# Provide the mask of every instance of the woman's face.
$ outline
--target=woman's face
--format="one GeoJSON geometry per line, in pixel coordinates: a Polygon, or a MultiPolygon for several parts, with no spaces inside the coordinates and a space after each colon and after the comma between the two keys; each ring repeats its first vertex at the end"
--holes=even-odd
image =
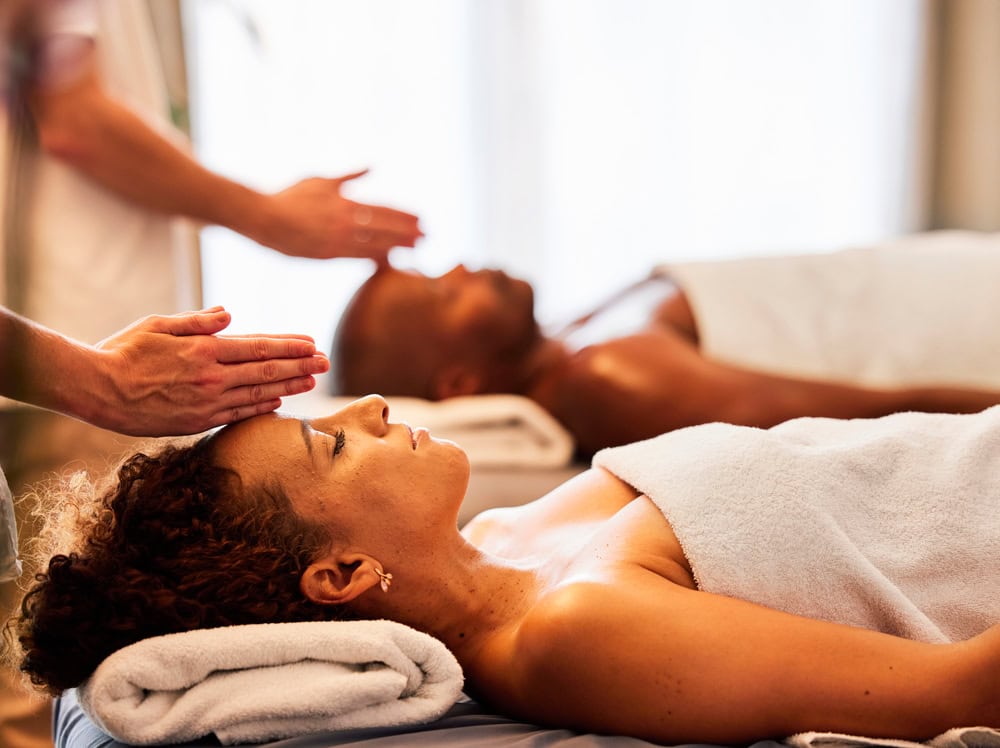
{"type": "Polygon", "coordinates": [[[362,540],[366,534],[385,539],[387,531],[397,538],[443,523],[454,529],[469,477],[469,463],[464,451],[451,441],[433,438],[426,429],[410,427],[403,423],[389,423],[387,404],[382,397],[374,395],[357,400],[331,415],[322,418],[301,419],[275,414],[260,416],[228,427],[217,436],[216,454],[219,465],[235,470],[246,483],[265,486],[278,484],[285,490],[297,512],[303,517],[330,526],[335,533],[346,532],[354,539],[362,540]]]}

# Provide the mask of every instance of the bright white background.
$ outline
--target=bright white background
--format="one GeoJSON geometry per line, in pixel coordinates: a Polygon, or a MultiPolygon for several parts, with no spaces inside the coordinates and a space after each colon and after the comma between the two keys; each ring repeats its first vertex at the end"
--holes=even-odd
{"type": "MultiPolygon", "coordinates": [[[[926,11],[923,0],[284,0],[186,0],[186,16],[195,146],[206,165],[261,189],[277,190],[307,175],[337,175],[366,166],[373,171],[347,193],[357,199],[390,204],[419,214],[427,236],[413,254],[396,249],[393,262],[437,274],[457,263],[503,267],[536,284],[539,318],[550,323],[571,315],[666,260],[825,250],[875,240],[921,227],[923,40],[926,11]]],[[[288,259],[219,228],[203,232],[206,304],[224,303],[234,314],[233,332],[292,331],[310,333],[325,347],[347,296],[372,269],[366,260],[313,261],[288,259]]]]}

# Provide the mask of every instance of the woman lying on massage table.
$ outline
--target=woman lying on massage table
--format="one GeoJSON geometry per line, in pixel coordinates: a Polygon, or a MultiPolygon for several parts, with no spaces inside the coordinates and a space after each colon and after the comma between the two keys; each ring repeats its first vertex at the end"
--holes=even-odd
{"type": "Polygon", "coordinates": [[[457,531],[456,518],[470,472],[460,447],[390,419],[384,399],[371,395],[326,418],[303,421],[271,414],[229,426],[197,443],[127,460],[98,506],[76,511],[74,553],[55,556],[26,597],[17,626],[25,670],[36,684],[56,693],[81,683],[107,655],[139,639],[176,631],[233,624],[343,618],[392,619],[437,636],[464,667],[469,692],[490,706],[527,721],[661,741],[741,742],[815,729],[920,740],[957,726],[1000,724],[1000,539],[995,501],[1000,480],[1000,408],[965,416],[908,413],[870,421],[800,419],[767,431],[713,423],[598,454],[594,468],[523,507],[489,511],[457,531]]]}

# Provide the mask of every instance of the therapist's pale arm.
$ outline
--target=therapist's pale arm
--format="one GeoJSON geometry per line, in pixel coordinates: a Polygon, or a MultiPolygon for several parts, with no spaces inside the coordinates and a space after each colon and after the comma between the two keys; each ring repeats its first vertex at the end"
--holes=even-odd
{"type": "Polygon", "coordinates": [[[328,370],[328,360],[315,349],[314,340],[305,336],[217,336],[231,322],[229,313],[220,308],[168,316],[148,316],[92,347],[0,308],[0,395],[69,415],[107,429],[138,436],[166,436],[198,433],[206,429],[277,409],[281,397],[308,391],[316,385],[312,375],[328,370]]]}
{"type": "Polygon", "coordinates": [[[413,247],[422,234],[414,215],[386,207],[356,203],[341,195],[343,183],[363,175],[364,171],[337,178],[308,178],[276,194],[261,193],[206,169],[181,146],[106,93],[96,71],[94,42],[82,38],[64,37],[79,45],[72,79],[37,86],[29,100],[42,148],[94,181],[126,199],[151,210],[188,217],[199,222],[224,226],[287,255],[316,258],[367,257],[383,263],[391,247],[413,247]]]}

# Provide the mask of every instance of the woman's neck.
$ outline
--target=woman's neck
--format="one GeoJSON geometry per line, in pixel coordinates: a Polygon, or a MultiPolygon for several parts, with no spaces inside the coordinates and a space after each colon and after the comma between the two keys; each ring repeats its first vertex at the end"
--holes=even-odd
{"type": "Polygon", "coordinates": [[[362,603],[370,603],[372,611],[358,610],[361,614],[392,619],[432,635],[444,642],[460,661],[465,662],[495,634],[520,622],[538,598],[546,582],[544,569],[501,559],[481,551],[460,536],[448,553],[436,552],[428,562],[415,564],[410,568],[393,569],[393,583],[387,594],[374,589],[362,603]]]}

